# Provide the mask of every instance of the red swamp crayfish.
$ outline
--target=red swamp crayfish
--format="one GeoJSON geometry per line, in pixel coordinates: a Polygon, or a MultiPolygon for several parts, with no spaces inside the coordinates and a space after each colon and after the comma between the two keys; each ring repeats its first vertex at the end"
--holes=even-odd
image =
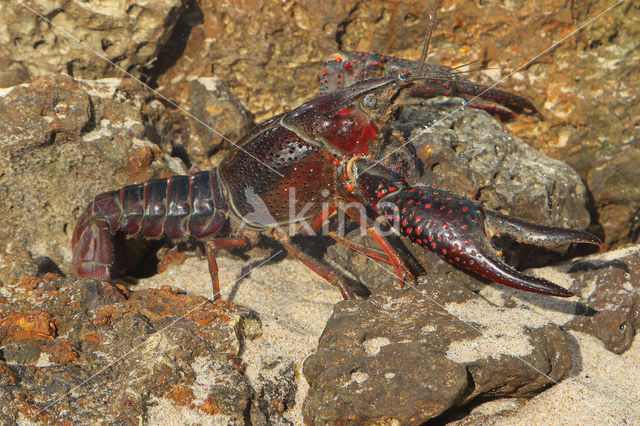
{"type": "Polygon", "coordinates": [[[535,224],[485,208],[478,202],[437,187],[409,185],[401,172],[369,157],[385,142],[382,129],[397,105],[414,97],[455,96],[470,100],[469,105],[505,115],[537,112],[529,101],[511,93],[484,87],[460,77],[453,69],[424,62],[433,21],[419,62],[362,52],[343,53],[328,62],[320,77],[323,94],[290,111],[267,120],[246,134],[215,168],[182,176],[153,180],[97,195],[78,219],[72,238],[73,265],[79,275],[109,281],[117,265],[112,238],[116,232],[154,238],[166,237],[173,240],[204,239],[215,300],[220,298],[216,250],[256,245],[260,232],[271,234],[292,255],[339,289],[344,299],[354,298],[343,274],[302,251],[289,237],[306,221],[315,232],[339,207],[369,233],[381,248],[382,252],[354,243],[334,233],[329,233],[336,241],[365,255],[393,265],[401,284],[405,276],[415,281],[415,277],[378,227],[380,221],[391,226],[415,243],[433,251],[449,262],[507,286],[549,295],[568,297],[574,293],[546,280],[525,275],[505,263],[490,241],[494,235],[506,234],[521,242],[543,245],[574,243],[602,244],[598,238],[588,232],[535,224]],[[287,200],[292,198],[306,207],[292,217],[287,200]],[[353,203],[364,205],[369,213],[362,215],[353,203]]]}

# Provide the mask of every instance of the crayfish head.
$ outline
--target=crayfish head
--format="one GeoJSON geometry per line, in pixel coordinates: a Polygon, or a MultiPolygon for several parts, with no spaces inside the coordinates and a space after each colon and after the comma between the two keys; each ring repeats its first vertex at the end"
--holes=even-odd
{"type": "Polygon", "coordinates": [[[345,200],[360,202],[374,209],[375,210],[380,199],[392,193],[399,191],[407,186],[404,175],[396,171],[389,168],[382,163],[362,156],[356,156],[343,159],[338,165],[336,175],[338,192],[345,200]]]}

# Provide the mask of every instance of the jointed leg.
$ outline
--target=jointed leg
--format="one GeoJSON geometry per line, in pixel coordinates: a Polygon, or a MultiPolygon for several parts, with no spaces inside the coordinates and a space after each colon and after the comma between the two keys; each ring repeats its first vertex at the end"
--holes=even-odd
{"type": "Polygon", "coordinates": [[[354,295],[347,285],[343,275],[337,271],[307,254],[290,241],[287,235],[275,229],[271,231],[275,239],[281,243],[290,255],[299,260],[304,264],[333,285],[339,289],[344,300],[355,299],[354,295]]]}
{"type": "Polygon", "coordinates": [[[401,287],[404,287],[404,282],[402,272],[406,273],[407,277],[410,278],[417,285],[417,281],[415,277],[407,267],[404,262],[399,256],[395,250],[384,236],[378,231],[370,220],[364,219],[360,216],[358,212],[353,209],[345,209],[346,213],[372,236],[388,257],[389,262],[394,268],[399,279],[401,287]]]}
{"type": "Polygon", "coordinates": [[[258,238],[258,234],[252,231],[250,231],[241,236],[217,238],[207,241],[205,245],[210,275],[211,275],[213,290],[213,300],[216,301],[221,299],[218,270],[218,266],[216,261],[215,254],[216,250],[223,249],[239,248],[242,247],[248,248],[256,245],[258,238]]]}
{"type": "Polygon", "coordinates": [[[384,253],[366,246],[352,241],[332,231],[329,231],[329,236],[339,243],[354,251],[362,254],[366,256],[374,259],[379,260],[388,264],[392,264],[391,260],[387,257],[384,253]]]}
{"type": "MultiPolygon", "coordinates": [[[[405,272],[409,278],[416,282],[415,277],[400,258],[385,237],[378,232],[370,223],[362,222],[359,215],[359,211],[354,211],[354,209],[345,209],[344,211],[372,236],[384,251],[384,253],[349,240],[333,231],[329,231],[328,235],[337,242],[344,245],[349,248],[368,257],[393,265],[399,278],[401,286],[404,286],[401,270],[405,272]]],[[[338,208],[331,206],[328,214],[319,213],[312,221],[312,228],[315,232],[329,216],[338,208]]]]}

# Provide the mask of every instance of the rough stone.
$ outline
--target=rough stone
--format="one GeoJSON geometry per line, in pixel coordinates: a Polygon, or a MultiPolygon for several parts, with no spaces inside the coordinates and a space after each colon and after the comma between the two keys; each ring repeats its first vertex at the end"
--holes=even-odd
{"type": "Polygon", "coordinates": [[[290,360],[286,360],[280,357],[270,362],[263,363],[255,385],[256,397],[253,404],[258,408],[251,410],[252,424],[293,424],[282,415],[295,404],[295,397],[297,389],[296,372],[294,363],[290,360]]]}
{"type": "Polygon", "coordinates": [[[94,196],[101,192],[152,178],[184,173],[184,167],[179,160],[166,157],[157,146],[147,139],[141,109],[148,95],[137,86],[127,86],[131,81],[111,79],[92,81],[75,80],[67,75],[55,75],[41,78],[29,84],[5,90],[0,98],[0,130],[3,142],[0,146],[0,209],[5,212],[0,221],[0,252],[14,253],[27,248],[34,258],[46,256],[65,269],[71,257],[69,242],[76,218],[94,196]]]}
{"type": "Polygon", "coordinates": [[[160,116],[160,120],[166,123],[166,131],[160,136],[161,144],[164,150],[185,159],[189,163],[201,168],[210,168],[215,159],[210,162],[210,157],[214,154],[226,153],[226,150],[219,151],[221,146],[229,148],[251,128],[253,123],[252,116],[245,106],[239,102],[231,92],[227,83],[223,80],[213,77],[204,77],[190,79],[188,97],[184,104],[189,114],[188,118],[182,109],[172,109],[160,116]]]}
{"type": "Polygon", "coordinates": [[[98,3],[79,1],[46,1],[39,0],[27,2],[10,2],[1,6],[0,21],[1,34],[0,51],[14,64],[27,70],[30,78],[34,79],[50,73],[66,73],[78,78],[95,79],[107,77],[123,77],[121,69],[139,77],[142,71],[152,66],[160,50],[170,38],[175,24],[183,9],[183,0],[148,1],[144,0],[131,2],[107,1],[98,3]],[[120,69],[115,68],[111,63],[117,65],[120,69]],[[95,57],[100,54],[104,59],[95,57]]]}
{"type": "Polygon", "coordinates": [[[51,277],[39,280],[38,285],[28,292],[16,289],[9,303],[0,304],[0,351],[11,376],[18,379],[6,384],[2,400],[3,412],[17,419],[19,415],[39,421],[64,420],[82,423],[95,417],[128,423],[144,417],[156,399],[177,398],[188,389],[189,398],[184,397],[180,400],[193,409],[208,412],[212,410],[241,420],[250,403],[252,390],[242,372],[242,365],[237,361],[241,344],[236,331],[249,312],[231,304],[215,305],[203,298],[174,292],[168,288],[130,293],[120,288],[90,280],[72,280],[51,277]]]}
{"type": "Polygon", "coordinates": [[[241,330],[245,321],[255,322],[255,316],[248,310],[230,303],[213,303],[202,297],[177,293],[169,287],[128,292],[123,288],[91,280],[73,280],[51,276],[35,280],[37,285],[29,289],[13,288],[5,303],[0,303],[0,369],[4,370],[0,400],[1,411],[15,421],[20,417],[42,422],[54,421],[87,422],[94,418],[131,423],[147,417],[154,406],[166,400],[199,414],[203,420],[213,414],[242,423],[253,403],[261,416],[270,419],[282,412],[293,400],[295,393],[295,373],[289,363],[265,366],[259,373],[263,379],[260,389],[255,390],[250,384],[239,356],[242,345],[241,330]]]}
{"type": "Polygon", "coordinates": [[[640,246],[636,246],[592,256],[573,262],[562,269],[574,279],[573,289],[580,295],[579,306],[575,317],[567,324],[574,330],[589,333],[600,339],[607,349],[615,353],[622,353],[630,347],[636,335],[640,333],[640,246]]]}
{"type": "Polygon", "coordinates": [[[571,367],[571,359],[564,333],[541,316],[530,311],[499,308],[490,304],[461,285],[435,280],[417,289],[393,290],[384,295],[374,295],[366,299],[341,302],[337,304],[320,340],[317,353],[305,360],[304,373],[311,387],[303,408],[305,419],[307,423],[372,422],[380,421],[419,424],[437,416],[449,408],[465,404],[477,397],[531,396],[567,375],[571,367]]]}

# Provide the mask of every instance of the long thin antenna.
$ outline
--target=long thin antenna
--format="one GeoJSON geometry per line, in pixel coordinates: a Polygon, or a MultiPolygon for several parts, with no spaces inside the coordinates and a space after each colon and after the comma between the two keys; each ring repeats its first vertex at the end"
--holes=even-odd
{"type": "Polygon", "coordinates": [[[456,66],[451,68],[451,70],[456,70],[460,68],[465,67],[469,65],[471,65],[479,61],[480,60],[476,59],[475,60],[459,65],[456,66]]]}
{"type": "Polygon", "coordinates": [[[427,34],[425,38],[419,63],[418,69],[418,73],[422,73],[424,70],[424,68],[432,34],[437,22],[437,11],[439,10],[442,0],[434,0],[433,8],[429,16],[430,18],[430,22],[427,34]]]}

